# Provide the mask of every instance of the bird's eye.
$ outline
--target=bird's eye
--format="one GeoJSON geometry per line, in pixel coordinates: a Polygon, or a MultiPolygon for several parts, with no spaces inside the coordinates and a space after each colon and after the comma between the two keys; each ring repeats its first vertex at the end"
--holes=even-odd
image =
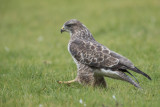
{"type": "Polygon", "coordinates": [[[70,27],[71,27],[72,24],[69,24],[65,26],[70,27]]]}

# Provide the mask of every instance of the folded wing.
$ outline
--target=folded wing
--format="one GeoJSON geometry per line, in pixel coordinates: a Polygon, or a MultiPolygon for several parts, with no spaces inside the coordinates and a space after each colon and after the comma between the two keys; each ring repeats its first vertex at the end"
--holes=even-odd
{"type": "Polygon", "coordinates": [[[99,68],[103,68],[115,70],[119,70],[124,71],[126,69],[128,69],[143,75],[149,79],[151,80],[151,78],[145,73],[141,71],[137,68],[136,68],[132,62],[123,56],[119,54],[114,52],[115,51],[110,51],[109,49],[102,45],[97,42],[84,41],[84,40],[77,39],[77,40],[72,41],[70,44],[69,50],[72,55],[75,59],[81,63],[82,63],[89,66],[99,68]]]}
{"type": "Polygon", "coordinates": [[[100,68],[106,68],[114,66],[118,64],[119,62],[120,61],[116,58],[111,56],[110,54],[110,50],[102,45],[98,43],[93,43],[88,41],[76,40],[72,42],[71,43],[69,49],[71,54],[72,54],[75,59],[81,63],[82,63],[89,66],[100,68]]]}

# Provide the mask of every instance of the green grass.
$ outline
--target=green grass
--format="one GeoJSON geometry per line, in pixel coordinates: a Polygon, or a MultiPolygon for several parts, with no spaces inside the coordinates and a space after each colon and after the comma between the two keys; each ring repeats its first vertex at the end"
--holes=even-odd
{"type": "Polygon", "coordinates": [[[3,107],[54,107],[83,107],[85,102],[86,107],[113,107],[117,106],[122,107],[158,107],[160,104],[160,77],[160,41],[160,4],[159,0],[96,0],[69,0],[71,1],[63,0],[46,0],[42,1],[38,0],[1,0],[0,3],[0,106],[3,107]],[[61,36],[60,29],[65,21],[73,18],[77,19],[84,23],[90,30],[97,41],[105,45],[111,49],[129,58],[138,67],[143,71],[151,76],[153,80],[151,81],[147,80],[144,76],[134,73],[133,73],[138,79],[143,90],[139,90],[133,86],[125,82],[119,81],[112,79],[106,78],[108,85],[107,89],[83,86],[77,83],[72,84],[69,86],[67,85],[57,84],[56,80],[70,80],[76,78],[76,66],[67,50],[67,46],[69,39],[69,34],[65,33],[61,36]],[[117,100],[116,102],[113,98],[114,94],[117,100]],[[80,99],[82,99],[84,103],[80,104],[80,99]]]}

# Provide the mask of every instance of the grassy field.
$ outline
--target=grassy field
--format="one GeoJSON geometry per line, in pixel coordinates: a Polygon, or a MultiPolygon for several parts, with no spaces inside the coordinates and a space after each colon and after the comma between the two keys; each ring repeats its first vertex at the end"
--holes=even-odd
{"type": "Polygon", "coordinates": [[[158,107],[160,104],[160,47],[160,4],[159,0],[90,0],[42,0],[1,0],[0,3],[0,107],[77,107],[125,107],[158,107]],[[143,71],[150,75],[152,79],[152,82],[140,74],[133,73],[138,79],[143,90],[139,90],[133,86],[125,82],[120,81],[108,78],[106,78],[108,85],[107,89],[83,86],[77,83],[71,84],[70,86],[57,83],[57,80],[70,80],[76,78],[76,66],[67,50],[67,45],[70,38],[69,34],[65,33],[61,36],[60,29],[65,21],[74,18],[78,19],[86,25],[92,33],[96,40],[111,49],[129,58],[138,67],[143,71]]]}

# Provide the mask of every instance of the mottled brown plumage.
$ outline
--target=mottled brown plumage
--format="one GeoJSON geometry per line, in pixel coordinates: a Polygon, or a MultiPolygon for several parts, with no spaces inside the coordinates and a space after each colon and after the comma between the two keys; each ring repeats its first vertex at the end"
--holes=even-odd
{"type": "Polygon", "coordinates": [[[98,86],[100,85],[105,87],[106,85],[106,83],[104,79],[104,76],[129,82],[130,83],[139,88],[140,88],[139,84],[137,83],[131,78],[127,75],[126,76],[125,72],[128,73],[135,78],[129,71],[126,70],[131,70],[135,72],[139,73],[145,76],[149,79],[151,80],[151,78],[146,74],[134,66],[132,62],[123,56],[116,53],[110,50],[106,47],[99,43],[94,39],[92,35],[86,27],[79,21],[75,19],[74,19],[67,21],[63,26],[61,30],[61,32],[62,32],[66,31],[70,33],[71,38],[68,45],[68,50],[72,56],[72,57],[77,65],[78,72],[77,70],[77,76],[74,82],[76,81],[82,84],[90,85],[94,86],[98,86]]]}

